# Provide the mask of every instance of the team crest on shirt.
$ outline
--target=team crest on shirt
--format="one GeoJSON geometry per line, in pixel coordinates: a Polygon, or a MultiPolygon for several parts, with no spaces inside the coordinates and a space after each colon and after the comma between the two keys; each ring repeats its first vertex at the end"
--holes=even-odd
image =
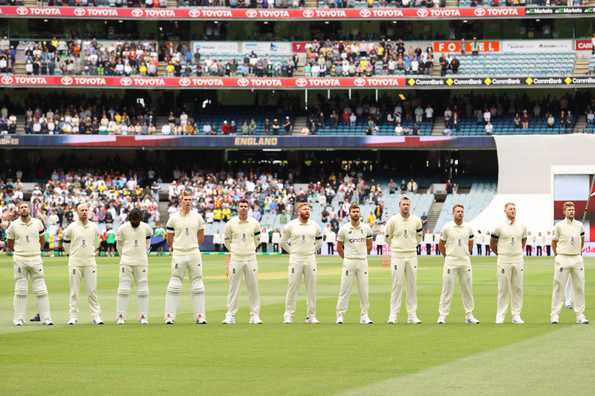
{"type": "Polygon", "coordinates": [[[246,241],[245,240],[247,239],[246,234],[247,233],[242,233],[242,240],[246,241]]]}
{"type": "Polygon", "coordinates": [[[187,235],[188,237],[189,233],[189,230],[187,226],[185,229],[186,236],[187,235]]]}
{"type": "Polygon", "coordinates": [[[302,237],[302,241],[306,242],[305,241],[306,237],[303,233],[302,237]]]}

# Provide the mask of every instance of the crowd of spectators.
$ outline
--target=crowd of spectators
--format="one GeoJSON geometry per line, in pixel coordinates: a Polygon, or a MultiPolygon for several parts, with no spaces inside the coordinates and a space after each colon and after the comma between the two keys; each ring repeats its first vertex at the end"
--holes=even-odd
{"type": "Polygon", "coordinates": [[[431,46],[425,49],[419,48],[410,48],[406,49],[405,44],[402,40],[384,40],[376,42],[356,42],[325,40],[321,41],[315,40],[306,44],[306,64],[304,68],[304,74],[308,77],[341,76],[361,76],[407,74],[431,74],[434,61],[434,56],[431,46]]]}

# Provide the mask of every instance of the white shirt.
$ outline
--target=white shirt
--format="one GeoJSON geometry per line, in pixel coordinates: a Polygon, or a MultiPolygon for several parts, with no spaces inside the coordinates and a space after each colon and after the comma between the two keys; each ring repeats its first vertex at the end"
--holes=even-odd
{"type": "Polygon", "coordinates": [[[99,247],[100,243],[99,236],[100,234],[96,223],[88,221],[84,225],[79,219],[69,225],[63,233],[64,244],[70,245],[67,248],[67,253],[69,253],[69,266],[90,266],[95,264],[95,259],[96,251],[99,247]]]}
{"type": "Polygon", "coordinates": [[[231,252],[232,256],[235,256],[243,258],[255,258],[255,253],[258,242],[260,238],[261,228],[259,222],[250,216],[245,220],[240,220],[239,216],[234,216],[231,220],[227,222],[224,228],[224,239],[226,248],[231,252]]]}
{"type": "Polygon", "coordinates": [[[44,235],[45,228],[41,220],[34,218],[29,218],[29,222],[25,223],[20,217],[11,223],[7,230],[7,239],[14,240],[14,258],[40,258],[41,253],[40,236],[44,235]]]}
{"type": "Polygon", "coordinates": [[[585,234],[583,225],[580,221],[564,219],[555,225],[552,240],[558,241],[557,246],[557,254],[562,255],[578,255],[582,254],[581,241],[585,234]]]}
{"type": "Polygon", "coordinates": [[[392,250],[397,254],[415,255],[417,253],[416,249],[422,238],[423,227],[421,219],[415,215],[411,214],[406,218],[399,213],[391,217],[387,223],[385,232],[386,238],[392,250]]]}
{"type": "Polygon", "coordinates": [[[512,223],[507,220],[506,222],[495,229],[492,234],[492,238],[497,239],[498,256],[515,257],[521,257],[523,254],[522,240],[527,238],[527,227],[517,222],[512,223]]]}
{"type": "Polygon", "coordinates": [[[116,238],[118,250],[121,256],[121,260],[120,261],[122,265],[148,265],[148,258],[147,251],[150,246],[150,241],[153,234],[152,228],[144,222],[141,222],[135,229],[130,222],[125,222],[118,230],[116,238]]]}
{"type": "Polygon", "coordinates": [[[373,234],[370,228],[367,224],[359,224],[356,228],[349,222],[339,228],[337,240],[343,243],[344,249],[344,258],[351,259],[366,259],[368,254],[367,247],[367,241],[373,239],[373,234]]]}
{"type": "Polygon", "coordinates": [[[299,258],[312,257],[315,255],[319,248],[322,240],[321,231],[319,225],[310,219],[306,223],[302,223],[299,218],[292,220],[284,227],[281,240],[281,247],[290,254],[290,258],[295,257],[299,258]]]}
{"type": "Polygon", "coordinates": [[[191,210],[188,214],[184,215],[179,211],[171,216],[168,220],[166,227],[168,233],[174,233],[173,246],[174,253],[177,255],[186,255],[195,253],[199,250],[199,246],[197,236],[199,231],[205,228],[204,221],[201,215],[195,211],[191,210]]]}
{"type": "Polygon", "coordinates": [[[452,220],[443,227],[440,237],[441,240],[446,242],[446,257],[457,258],[467,258],[470,254],[468,247],[468,242],[474,238],[473,230],[465,222],[458,225],[452,220]]]}

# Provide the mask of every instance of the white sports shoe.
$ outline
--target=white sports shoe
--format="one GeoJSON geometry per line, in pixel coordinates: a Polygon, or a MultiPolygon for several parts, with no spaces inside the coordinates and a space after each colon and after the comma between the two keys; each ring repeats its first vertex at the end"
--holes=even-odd
{"type": "Polygon", "coordinates": [[[513,324],[523,324],[525,323],[522,318],[518,315],[514,315],[516,316],[513,316],[512,321],[513,324]]]}
{"type": "Polygon", "coordinates": [[[443,316],[439,316],[439,318],[438,318],[436,323],[440,325],[445,324],[447,323],[446,319],[447,318],[443,316]]]}
{"type": "Polygon", "coordinates": [[[249,324],[263,324],[262,320],[260,319],[259,315],[251,315],[250,317],[249,324]]]}
{"type": "Polygon", "coordinates": [[[25,321],[21,319],[20,319],[13,321],[13,324],[18,327],[24,326],[25,325],[25,321]]]}
{"type": "Polygon", "coordinates": [[[118,316],[117,320],[116,321],[116,325],[124,325],[125,323],[125,321],[123,317],[122,316],[118,316]]]}
{"type": "Polygon", "coordinates": [[[559,317],[557,316],[553,316],[552,318],[551,316],[550,323],[553,324],[559,324],[559,317]]]}
{"type": "Polygon", "coordinates": [[[171,318],[168,318],[163,322],[167,325],[174,325],[175,321],[175,320],[171,318]]]}
{"type": "Polygon", "coordinates": [[[67,325],[68,325],[72,326],[77,324],[78,322],[78,320],[74,318],[72,318],[68,320],[67,325]]]}
{"type": "Polygon", "coordinates": [[[583,315],[582,315],[578,317],[576,321],[577,324],[589,324],[589,320],[583,315]]]}
{"type": "Polygon", "coordinates": [[[53,326],[54,324],[52,320],[50,319],[51,320],[46,320],[42,322],[43,325],[48,326],[53,326]]]}
{"type": "Polygon", "coordinates": [[[283,324],[291,324],[293,323],[293,319],[291,315],[286,313],[284,313],[283,318],[283,324]]]}
{"type": "Polygon", "coordinates": [[[149,324],[148,320],[144,317],[141,317],[139,321],[140,324],[143,325],[147,325],[149,324]]]}
{"type": "Polygon", "coordinates": [[[305,319],[305,323],[310,324],[320,324],[320,321],[315,317],[308,317],[305,319]]]}
{"type": "Polygon", "coordinates": [[[467,316],[465,322],[468,324],[479,324],[480,322],[479,320],[472,315],[468,315],[470,316],[467,316]]]}
{"type": "Polygon", "coordinates": [[[395,315],[389,315],[389,317],[387,321],[387,324],[394,325],[397,323],[397,316],[395,315]]]}
{"type": "Polygon", "coordinates": [[[236,323],[235,316],[234,316],[230,314],[226,314],[224,319],[222,322],[222,324],[231,325],[236,323]]]}
{"type": "Polygon", "coordinates": [[[207,323],[205,316],[203,314],[199,314],[197,315],[196,324],[201,325],[206,325],[207,323]]]}
{"type": "Polygon", "coordinates": [[[566,303],[565,306],[567,309],[573,309],[573,304],[571,303],[566,303]]]}
{"type": "Polygon", "coordinates": [[[375,323],[367,316],[369,315],[365,315],[360,317],[360,324],[363,324],[370,325],[375,323]]]}
{"type": "Polygon", "coordinates": [[[102,317],[98,317],[94,319],[93,318],[92,324],[95,325],[100,325],[98,326],[104,325],[104,323],[102,319],[100,318],[102,317]]]}
{"type": "Polygon", "coordinates": [[[338,314],[336,320],[336,324],[343,324],[344,322],[344,318],[342,314],[338,314]]]}
{"type": "Polygon", "coordinates": [[[496,319],[495,323],[498,325],[504,324],[504,317],[501,317],[497,316],[496,319]]]}
{"type": "Polygon", "coordinates": [[[408,318],[408,323],[411,324],[420,324],[423,322],[416,316],[412,316],[408,318]]]}

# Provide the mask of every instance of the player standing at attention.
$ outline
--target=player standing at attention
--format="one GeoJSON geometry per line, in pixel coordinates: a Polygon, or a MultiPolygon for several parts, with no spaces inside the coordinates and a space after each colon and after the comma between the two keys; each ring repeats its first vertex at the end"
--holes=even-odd
{"type": "Polygon", "coordinates": [[[171,270],[171,276],[167,288],[165,303],[165,324],[170,325],[175,323],[178,305],[183,283],[184,275],[188,272],[191,285],[191,299],[193,307],[195,323],[200,325],[207,324],[205,305],[205,289],[203,278],[202,259],[199,246],[204,240],[205,223],[201,215],[192,209],[192,191],[183,191],[180,197],[181,201],[180,210],[169,218],[166,225],[168,246],[172,255],[171,270]]]}
{"type": "Polygon", "coordinates": [[[70,289],[69,316],[68,325],[74,325],[78,323],[79,315],[78,301],[80,292],[81,280],[85,281],[88,294],[88,301],[91,315],[92,323],[96,325],[103,325],[104,323],[101,317],[101,308],[97,300],[97,275],[96,254],[100,244],[100,234],[96,224],[88,219],[88,207],[85,203],[77,205],[78,220],[70,224],[63,233],[63,241],[65,253],[69,256],[68,262],[70,277],[70,289]]]}
{"type": "Polygon", "coordinates": [[[53,325],[50,313],[50,306],[47,287],[45,282],[43,266],[41,256],[41,246],[43,246],[45,229],[43,224],[39,219],[30,217],[29,205],[22,201],[18,206],[19,217],[12,222],[7,230],[7,244],[8,252],[13,251],[15,289],[14,290],[14,314],[13,325],[22,327],[25,323],[28,289],[28,278],[31,278],[32,291],[37,297],[37,306],[41,322],[45,325],[53,325]]]}
{"type": "Polygon", "coordinates": [[[241,279],[244,278],[248,290],[250,310],[249,324],[262,324],[260,317],[260,297],[258,287],[258,270],[256,258],[256,248],[259,244],[261,229],[259,222],[253,218],[248,216],[249,204],[246,199],[241,199],[238,203],[237,215],[227,222],[224,228],[224,242],[227,250],[231,252],[229,264],[229,284],[227,302],[227,311],[222,324],[235,324],[238,307],[238,301],[241,279]]]}
{"type": "Polygon", "coordinates": [[[406,283],[408,323],[420,324],[421,320],[417,316],[417,306],[416,281],[418,262],[416,247],[421,243],[423,234],[423,226],[420,218],[410,213],[411,200],[407,197],[402,195],[399,205],[400,213],[393,216],[388,221],[385,233],[391,252],[391,261],[392,283],[390,310],[388,324],[396,324],[401,304],[401,299],[404,283],[406,283]]]}
{"type": "Polygon", "coordinates": [[[575,219],[575,206],[573,202],[565,202],[564,207],[565,219],[557,223],[554,229],[552,244],[553,251],[555,256],[554,279],[550,320],[552,324],[558,324],[560,311],[564,302],[564,289],[569,278],[571,279],[573,287],[573,306],[576,316],[576,324],[588,324],[589,322],[585,315],[585,305],[584,286],[585,282],[584,267],[584,263],[582,255],[582,251],[584,244],[584,229],[583,224],[575,219]]]}
{"type": "Polygon", "coordinates": [[[439,243],[439,249],[444,258],[442,291],[440,298],[438,324],[445,324],[449,313],[455,286],[456,277],[458,277],[465,311],[465,322],[469,324],[480,324],[479,320],[473,316],[474,302],[472,286],[472,270],[470,257],[473,247],[473,231],[470,226],[464,223],[464,206],[456,203],[453,207],[453,221],[446,224],[442,230],[439,243]]]}
{"type": "Polygon", "coordinates": [[[343,225],[338,232],[337,243],[337,250],[340,256],[343,260],[341,282],[338,301],[336,308],[336,324],[343,324],[344,320],[344,315],[348,308],[349,299],[351,294],[354,277],[357,281],[360,299],[360,324],[374,324],[368,315],[369,304],[368,297],[368,264],[367,257],[372,249],[373,241],[373,234],[370,228],[367,224],[362,224],[360,220],[360,208],[356,203],[352,203],[349,209],[350,222],[343,225]]]}
{"type": "Polygon", "coordinates": [[[310,219],[311,207],[307,202],[298,203],[298,218],[291,221],[286,225],[282,232],[281,247],[289,253],[288,291],[287,290],[283,323],[288,324],[293,322],[296,306],[296,294],[303,275],[307,299],[307,308],[306,323],[315,324],[320,323],[316,317],[316,273],[317,269],[316,254],[322,243],[322,238],[320,226],[310,219]]]}
{"type": "Polygon", "coordinates": [[[503,324],[510,303],[513,324],[523,324],[524,322],[521,317],[521,313],[523,304],[523,288],[524,266],[523,254],[527,237],[527,229],[525,225],[519,224],[516,220],[516,208],[515,204],[510,202],[505,204],[504,211],[506,215],[506,219],[505,223],[497,227],[491,235],[491,248],[497,256],[498,293],[497,300],[497,305],[496,324],[503,324]]]}
{"type": "Polygon", "coordinates": [[[130,212],[128,216],[128,221],[119,227],[116,238],[116,247],[121,257],[120,261],[119,282],[117,301],[117,314],[116,325],[122,325],[125,323],[128,307],[128,302],[133,280],[136,284],[137,288],[137,302],[139,314],[139,320],[141,325],[148,325],[148,319],[149,293],[148,280],[148,252],[150,249],[153,232],[152,228],[146,223],[141,221],[142,217],[142,211],[134,207],[130,212]]]}

